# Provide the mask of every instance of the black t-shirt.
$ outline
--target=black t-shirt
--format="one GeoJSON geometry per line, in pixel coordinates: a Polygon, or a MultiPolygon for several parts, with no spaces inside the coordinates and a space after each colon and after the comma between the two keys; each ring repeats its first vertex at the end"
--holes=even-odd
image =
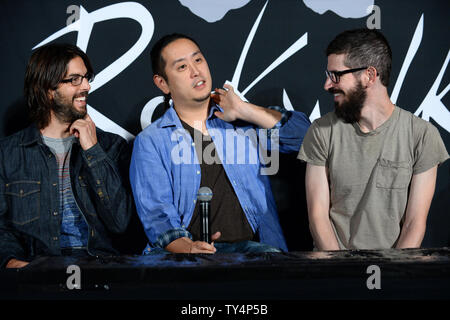
{"type": "MultiPolygon", "coordinates": [[[[201,145],[196,144],[195,147],[198,158],[203,160],[200,163],[201,171],[201,182],[200,187],[208,187],[213,191],[213,196],[210,205],[210,227],[211,235],[218,231],[221,231],[221,237],[215,242],[235,242],[249,240],[255,240],[253,231],[243,211],[238,199],[216,152],[214,143],[210,136],[206,136],[183,121],[181,121],[182,125],[190,134],[194,141],[194,132],[197,131],[198,137],[202,136],[202,141],[201,145]],[[214,161],[208,160],[208,165],[203,159],[207,156],[215,160],[214,161]]],[[[194,241],[201,240],[201,222],[199,206],[199,202],[197,201],[190,224],[187,229],[192,234],[194,241]]]]}

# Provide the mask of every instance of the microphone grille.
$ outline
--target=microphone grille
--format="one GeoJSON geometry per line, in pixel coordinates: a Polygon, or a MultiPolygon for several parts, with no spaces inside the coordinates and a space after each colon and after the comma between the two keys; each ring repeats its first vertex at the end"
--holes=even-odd
{"type": "Polygon", "coordinates": [[[197,200],[200,201],[209,201],[211,200],[213,195],[212,190],[208,187],[201,187],[198,192],[197,196],[197,200]]]}

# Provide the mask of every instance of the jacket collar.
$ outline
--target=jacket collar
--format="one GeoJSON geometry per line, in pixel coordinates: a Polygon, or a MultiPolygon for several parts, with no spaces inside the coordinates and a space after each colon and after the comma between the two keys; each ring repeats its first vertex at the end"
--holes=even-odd
{"type": "MultiPolygon", "coordinates": [[[[43,141],[42,136],[40,131],[37,127],[36,124],[33,124],[23,130],[22,132],[22,136],[20,145],[26,147],[30,146],[37,143],[39,144],[43,144],[43,141]]],[[[79,144],[79,140],[77,139],[76,138],[74,143],[79,144]]]]}
{"type": "Polygon", "coordinates": [[[33,124],[26,128],[22,131],[22,136],[20,145],[26,147],[36,143],[42,143],[42,139],[40,131],[37,127],[36,124],[33,124]]]}

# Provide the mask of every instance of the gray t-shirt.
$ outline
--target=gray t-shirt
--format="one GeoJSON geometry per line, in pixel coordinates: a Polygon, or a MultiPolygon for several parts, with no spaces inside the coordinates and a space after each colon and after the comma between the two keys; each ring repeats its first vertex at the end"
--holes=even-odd
{"type": "Polygon", "coordinates": [[[367,133],[362,132],[358,124],[348,124],[337,118],[334,112],[329,113],[313,122],[306,135],[298,157],[309,164],[328,167],[329,173],[330,197],[331,204],[330,219],[341,249],[378,249],[394,247],[400,234],[402,219],[406,210],[408,195],[408,189],[412,176],[425,171],[445,161],[449,156],[437,129],[430,123],[415,116],[411,113],[396,106],[391,116],[375,130],[367,133]]]}
{"type": "Polygon", "coordinates": [[[87,224],[82,215],[75,200],[71,186],[70,171],[70,159],[71,149],[76,137],[72,136],[62,139],[58,139],[42,136],[44,143],[48,146],[55,156],[58,164],[58,173],[60,200],[60,213],[62,217],[60,242],[61,248],[84,248],[87,246],[88,236],[88,229],[87,224]]]}

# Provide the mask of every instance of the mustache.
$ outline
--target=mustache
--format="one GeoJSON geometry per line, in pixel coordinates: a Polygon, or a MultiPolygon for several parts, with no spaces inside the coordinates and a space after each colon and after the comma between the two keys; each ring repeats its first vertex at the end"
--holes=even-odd
{"type": "Polygon", "coordinates": [[[334,94],[338,93],[345,94],[343,91],[335,88],[329,88],[328,91],[330,94],[334,94]]]}
{"type": "Polygon", "coordinates": [[[73,99],[76,99],[81,97],[85,97],[87,98],[89,94],[89,92],[88,91],[84,91],[74,96],[73,99]]]}

